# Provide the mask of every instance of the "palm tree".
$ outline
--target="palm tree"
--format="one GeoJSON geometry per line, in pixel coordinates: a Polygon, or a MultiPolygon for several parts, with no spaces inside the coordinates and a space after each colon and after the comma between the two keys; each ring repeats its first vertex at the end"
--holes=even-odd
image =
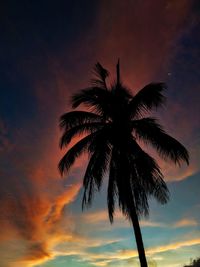
{"type": "Polygon", "coordinates": [[[165,101],[163,91],[166,87],[164,83],[152,83],[147,85],[134,96],[122,83],[120,77],[119,60],[117,66],[117,80],[108,88],[106,80],[110,73],[99,63],[95,64],[94,73],[95,76],[90,87],[82,90],[72,96],[72,108],[74,109],[78,107],[82,104],[88,108],[88,111],[73,111],[63,114],[60,119],[60,126],[63,131],[63,134],[60,140],[60,147],[62,148],[68,145],[74,137],[80,136],[84,137],[70,148],[59,162],[59,169],[61,174],[68,172],[70,168],[78,157],[86,151],[89,155],[89,162],[87,166],[83,180],[83,186],[84,190],[82,204],[82,208],[90,206],[92,202],[94,193],[101,189],[103,178],[108,174],[107,202],[110,221],[112,224],[115,210],[115,205],[117,201],[120,209],[125,216],[132,222],[141,266],[147,267],[144,247],[139,222],[140,217],[148,215],[149,210],[148,201],[150,196],[155,197],[157,201],[163,204],[167,202],[169,198],[169,192],[166,184],[163,179],[163,175],[155,159],[144,151],[139,144],[142,141],[147,144],[151,144],[162,158],[169,159],[173,162],[179,164],[184,160],[188,165],[189,161],[188,153],[184,146],[172,137],[167,134],[155,118],[144,116],[153,109],[163,105],[165,101]]]}

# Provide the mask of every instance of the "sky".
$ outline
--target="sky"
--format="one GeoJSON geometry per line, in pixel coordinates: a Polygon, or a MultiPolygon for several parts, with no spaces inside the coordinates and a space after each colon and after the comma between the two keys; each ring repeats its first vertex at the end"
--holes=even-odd
{"type": "Polygon", "coordinates": [[[64,267],[139,266],[134,234],[129,222],[117,211],[113,226],[109,222],[106,207],[106,179],[101,192],[97,194],[92,207],[84,212],[81,211],[82,179],[87,160],[87,156],[78,160],[69,174],[61,178],[57,167],[59,160],[64,153],[58,146],[61,133],[58,126],[60,115],[70,110],[70,96],[82,88],[88,87],[92,74],[92,68],[98,61],[111,72],[110,83],[114,78],[115,64],[120,57],[122,81],[135,93],[147,83],[165,81],[169,87],[166,91],[167,102],[164,108],[157,111],[156,115],[169,133],[183,143],[190,152],[190,166],[174,166],[169,162],[159,161],[170,191],[170,202],[162,207],[151,198],[150,203],[150,214],[148,218],[142,218],[140,222],[147,256],[150,267],[180,267],[200,255],[200,200],[199,196],[200,180],[199,116],[200,86],[200,4],[198,0],[158,0],[144,1],[140,0],[52,1],[27,1],[1,0],[0,5],[0,190],[0,267],[64,267]]]}

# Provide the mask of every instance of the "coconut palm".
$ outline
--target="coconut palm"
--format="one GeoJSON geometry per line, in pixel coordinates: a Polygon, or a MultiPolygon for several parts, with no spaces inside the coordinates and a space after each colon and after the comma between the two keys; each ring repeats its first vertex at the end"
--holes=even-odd
{"type": "Polygon", "coordinates": [[[188,165],[189,159],[188,153],[184,146],[172,137],[167,134],[155,118],[147,117],[148,112],[164,104],[165,98],[163,95],[163,91],[166,87],[164,83],[152,83],[147,85],[135,95],[122,84],[120,77],[119,61],[117,67],[117,80],[108,88],[106,80],[110,73],[99,63],[96,64],[94,70],[94,79],[92,79],[90,87],[81,90],[72,97],[72,108],[74,109],[82,105],[88,108],[87,111],[73,111],[63,114],[60,119],[60,127],[64,131],[59,143],[61,148],[68,146],[72,139],[76,137],[82,137],[77,143],[70,147],[59,163],[59,169],[62,175],[68,171],[75,161],[82,153],[87,152],[89,156],[89,160],[83,180],[83,194],[82,207],[88,207],[92,203],[93,197],[95,192],[101,189],[103,178],[108,176],[107,198],[108,212],[110,221],[112,224],[114,215],[116,202],[124,215],[132,222],[141,266],[146,267],[147,265],[141,232],[139,224],[139,219],[143,216],[148,215],[149,210],[148,199],[152,196],[159,202],[163,204],[167,202],[169,198],[169,192],[166,184],[163,179],[163,175],[155,159],[144,151],[140,145],[142,140],[144,144],[151,144],[162,158],[169,159],[173,162],[179,164],[184,160],[188,165]]]}

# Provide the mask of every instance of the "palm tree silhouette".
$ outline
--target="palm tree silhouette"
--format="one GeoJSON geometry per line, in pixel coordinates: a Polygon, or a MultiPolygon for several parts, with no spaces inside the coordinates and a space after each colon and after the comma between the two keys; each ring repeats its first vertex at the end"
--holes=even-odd
{"type": "Polygon", "coordinates": [[[160,125],[155,118],[143,116],[153,109],[163,105],[165,98],[162,93],[166,86],[164,83],[152,83],[147,85],[134,96],[131,93],[121,82],[120,75],[119,60],[117,66],[117,80],[108,88],[106,80],[110,73],[99,63],[95,64],[94,72],[95,78],[91,80],[92,86],[82,90],[72,96],[72,109],[76,108],[82,104],[88,108],[88,111],[73,111],[63,114],[60,119],[60,126],[63,131],[63,134],[60,140],[60,147],[62,148],[68,145],[74,137],[83,136],[83,138],[70,148],[59,162],[59,169],[61,174],[68,172],[70,168],[78,157],[86,151],[89,155],[89,160],[83,180],[83,186],[84,190],[82,204],[82,208],[91,204],[95,192],[100,190],[104,176],[108,173],[107,201],[109,218],[111,223],[113,222],[115,207],[117,200],[120,209],[125,216],[132,222],[141,266],[147,267],[145,252],[139,222],[139,217],[148,215],[149,210],[148,201],[150,196],[155,197],[157,201],[163,204],[167,202],[169,198],[169,192],[160,169],[154,158],[145,152],[137,142],[141,140],[147,144],[151,144],[162,158],[169,158],[172,162],[180,164],[183,160],[189,165],[189,156],[187,151],[182,144],[167,134],[160,125]]]}

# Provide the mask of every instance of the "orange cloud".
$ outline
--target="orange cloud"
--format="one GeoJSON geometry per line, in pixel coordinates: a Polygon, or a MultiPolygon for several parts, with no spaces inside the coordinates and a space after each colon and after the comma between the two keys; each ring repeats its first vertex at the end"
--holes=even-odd
{"type": "Polygon", "coordinates": [[[171,250],[175,250],[183,247],[187,247],[191,246],[198,245],[200,244],[200,239],[196,238],[198,239],[194,239],[178,242],[162,246],[160,246],[147,250],[147,254],[154,254],[163,252],[171,250]]]}
{"type": "MultiPolygon", "coordinates": [[[[0,209],[0,223],[3,228],[0,229],[0,245],[2,245],[2,251],[9,248],[11,259],[7,259],[7,256],[3,252],[0,263],[6,266],[14,266],[15,262],[19,263],[25,266],[44,261],[52,256],[51,248],[56,244],[67,238],[67,240],[75,238],[71,224],[70,216],[66,215],[64,219],[64,207],[74,200],[79,191],[81,186],[80,177],[75,177],[70,182],[70,186],[65,186],[68,182],[69,178],[61,178],[57,166],[59,161],[64,152],[59,149],[59,139],[61,134],[58,127],[59,121],[59,117],[68,107],[68,100],[69,91],[66,84],[70,84],[63,81],[61,70],[56,70],[55,75],[51,75],[47,83],[45,78],[45,86],[42,81],[39,87],[37,81],[35,84],[35,93],[38,103],[38,114],[36,114],[36,119],[25,124],[23,129],[13,129],[13,142],[12,149],[6,149],[5,144],[0,151],[1,162],[4,163],[4,159],[9,159],[12,168],[1,170],[0,191],[0,198],[2,199],[0,209]],[[13,239],[19,239],[20,244],[19,249],[15,248],[13,239]]],[[[76,174],[80,172],[84,159],[80,159],[75,166],[76,174]]],[[[0,142],[2,136],[6,134],[6,130],[2,121],[0,121],[0,142]]]]}
{"type": "Polygon", "coordinates": [[[173,227],[177,228],[191,226],[197,226],[198,224],[198,222],[194,219],[188,219],[187,218],[180,220],[173,224],[173,227]]]}
{"type": "MultiPolygon", "coordinates": [[[[90,248],[108,244],[112,244],[113,242],[117,242],[120,240],[96,240],[86,239],[82,242],[74,242],[74,246],[70,247],[64,246],[62,250],[54,253],[54,257],[61,255],[78,255],[83,261],[87,261],[91,263],[96,266],[107,266],[107,264],[116,261],[121,261],[133,259],[138,257],[138,253],[137,250],[130,250],[124,249],[111,252],[112,251],[102,253],[98,253],[88,252],[86,248],[88,244],[90,244],[90,248]]],[[[150,258],[152,255],[156,259],[163,259],[159,255],[159,253],[177,250],[183,247],[188,247],[198,245],[200,244],[200,239],[188,239],[190,240],[185,240],[160,246],[150,248],[146,250],[147,257],[150,258]]]]}
{"type": "MultiPolygon", "coordinates": [[[[33,146],[27,146],[26,140],[23,142],[24,135],[27,135],[26,129],[21,137],[18,133],[17,144],[10,150],[3,154],[12,159],[12,170],[6,170],[1,173],[2,178],[0,182],[2,183],[0,191],[1,202],[0,213],[0,222],[1,226],[0,235],[0,244],[3,251],[10,249],[10,258],[8,259],[6,253],[3,253],[0,262],[6,267],[14,266],[15,262],[19,263],[25,266],[29,263],[41,261],[48,259],[51,255],[50,249],[51,243],[58,239],[60,241],[67,233],[61,229],[60,224],[62,220],[64,207],[74,199],[80,188],[80,183],[76,181],[69,187],[64,186],[64,180],[60,178],[57,168],[58,161],[60,157],[58,146],[58,134],[46,142],[41,137],[40,141],[35,137],[31,141],[33,146]],[[15,239],[21,240],[19,250],[15,246],[15,239]],[[21,154],[23,157],[14,157],[21,154]],[[48,144],[51,149],[46,148],[48,144]]],[[[51,130],[58,133],[57,126],[51,130]]],[[[67,229],[68,234],[71,232],[70,228],[67,229]]],[[[66,230],[70,219],[66,223],[66,230]]]]}
{"type": "MultiPolygon", "coordinates": [[[[140,222],[140,226],[143,227],[149,227],[168,228],[175,228],[198,226],[198,222],[195,219],[191,218],[183,218],[181,220],[169,223],[152,221],[150,220],[141,220],[140,222]]],[[[101,225],[101,230],[105,225],[105,228],[109,226],[109,221],[108,214],[107,210],[99,210],[101,211],[83,213],[80,218],[76,219],[82,221],[83,224],[87,224],[96,225],[98,228],[100,223],[101,225]]],[[[128,221],[119,210],[115,214],[114,220],[114,224],[111,226],[115,228],[122,227],[131,227],[130,223],[128,221]]]]}
{"type": "MultiPolygon", "coordinates": [[[[82,218],[84,223],[88,224],[95,224],[108,222],[109,225],[109,222],[108,211],[106,210],[99,210],[101,211],[93,212],[89,212],[85,213],[80,217],[82,218]]],[[[117,226],[123,227],[130,227],[130,224],[123,214],[119,211],[117,211],[116,213],[115,211],[114,222],[113,227],[119,227],[117,226]]],[[[158,222],[154,222],[147,220],[142,220],[141,219],[140,224],[142,227],[162,227],[166,226],[166,224],[158,222]]]]}
{"type": "MultiPolygon", "coordinates": [[[[114,260],[127,260],[138,256],[138,254],[137,250],[118,250],[117,252],[113,253],[105,253],[104,255],[94,254],[88,255],[93,262],[94,265],[99,266],[99,263],[101,263],[101,258],[102,260],[102,264],[104,267],[104,261],[108,262],[112,262],[114,260]],[[98,262],[94,261],[97,260],[98,260],[98,262]]],[[[166,252],[171,250],[175,250],[179,249],[183,247],[187,247],[191,246],[198,245],[200,244],[200,239],[193,239],[189,240],[173,243],[161,246],[151,248],[146,250],[146,252],[147,256],[156,255],[162,252],[166,252]]]]}

